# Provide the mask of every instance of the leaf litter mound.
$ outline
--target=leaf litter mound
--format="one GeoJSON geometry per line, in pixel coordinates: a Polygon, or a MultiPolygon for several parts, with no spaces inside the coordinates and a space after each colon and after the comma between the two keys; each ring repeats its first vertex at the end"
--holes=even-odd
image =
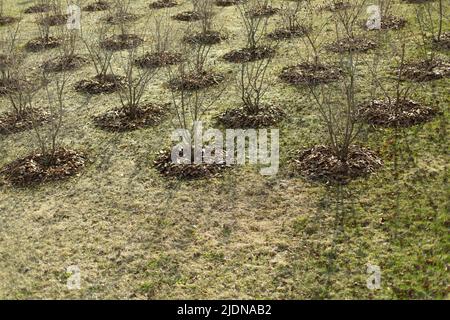
{"type": "Polygon", "coordinates": [[[113,35],[102,41],[101,46],[103,48],[110,51],[116,51],[127,50],[135,48],[142,44],[145,41],[137,35],[133,34],[117,34],[113,35]]]}
{"type": "Polygon", "coordinates": [[[69,16],[70,15],[64,14],[56,14],[54,15],[48,16],[43,18],[43,19],[38,22],[40,25],[51,26],[57,26],[66,24],[68,20],[69,16]]]}
{"type": "Polygon", "coordinates": [[[242,129],[249,128],[258,128],[271,126],[276,124],[280,122],[286,115],[284,111],[280,107],[268,105],[264,105],[259,108],[258,112],[250,112],[248,108],[244,107],[226,110],[226,111],[217,116],[216,121],[217,119],[218,124],[222,125],[227,128],[233,128],[231,129],[242,128],[242,129]]]}
{"type": "Polygon", "coordinates": [[[409,62],[405,64],[402,72],[402,76],[407,79],[413,81],[422,82],[440,79],[445,78],[450,76],[450,62],[439,57],[435,58],[409,62]]]}
{"type": "Polygon", "coordinates": [[[3,114],[0,114],[0,135],[7,135],[24,131],[29,130],[36,126],[40,125],[46,122],[49,118],[49,114],[42,110],[35,108],[28,108],[19,114],[15,112],[7,112],[3,114]]]}
{"type": "Polygon", "coordinates": [[[223,59],[229,62],[234,63],[239,63],[252,62],[254,61],[273,57],[275,54],[275,49],[270,47],[264,46],[253,48],[244,48],[231,51],[227,53],[223,56],[223,59]]]}
{"type": "Polygon", "coordinates": [[[194,163],[194,150],[191,151],[192,163],[188,164],[182,163],[174,163],[171,158],[171,150],[161,150],[154,161],[154,166],[159,173],[165,177],[174,178],[182,180],[192,180],[210,178],[219,177],[225,169],[230,168],[225,164],[226,154],[224,151],[215,150],[215,152],[220,152],[221,159],[225,159],[219,163],[206,163],[205,158],[205,147],[202,150],[202,163],[198,164],[194,163]]]}
{"type": "Polygon", "coordinates": [[[168,112],[168,105],[147,104],[147,105],[138,107],[132,110],[128,108],[121,107],[107,112],[94,118],[94,122],[96,126],[106,131],[119,132],[132,131],[140,128],[144,128],[154,126],[160,123],[168,112]]]}
{"type": "Polygon", "coordinates": [[[364,53],[377,47],[377,43],[372,40],[362,36],[357,36],[351,37],[344,38],[327,45],[326,48],[329,51],[336,53],[343,53],[351,51],[354,52],[359,52],[364,53]]]}
{"type": "Polygon", "coordinates": [[[27,80],[12,78],[2,78],[4,79],[0,79],[0,96],[7,95],[7,94],[17,92],[22,89],[23,89],[30,84],[27,80]]]}
{"type": "Polygon", "coordinates": [[[0,26],[4,26],[12,24],[18,21],[19,19],[15,17],[7,16],[0,16],[0,26]]]}
{"type": "Polygon", "coordinates": [[[320,6],[319,9],[321,11],[327,11],[334,12],[342,10],[350,9],[352,6],[352,4],[350,2],[346,1],[333,1],[333,3],[328,4],[320,6]]]}
{"type": "Polygon", "coordinates": [[[218,6],[222,7],[226,7],[233,6],[244,2],[247,0],[216,0],[215,3],[218,6]]]}
{"type": "Polygon", "coordinates": [[[268,34],[267,37],[273,40],[285,40],[293,38],[302,37],[306,35],[310,32],[310,29],[304,26],[300,25],[299,25],[294,28],[280,28],[273,31],[268,34]]]}
{"type": "Polygon", "coordinates": [[[338,80],[342,78],[343,74],[342,70],[335,66],[318,63],[304,62],[294,66],[285,67],[280,74],[280,78],[284,81],[290,84],[297,85],[304,85],[306,86],[313,85],[330,83],[338,80]]]}
{"type": "Polygon", "coordinates": [[[450,31],[448,31],[443,33],[442,33],[439,39],[439,40],[434,38],[432,41],[433,46],[438,49],[449,50],[450,50],[450,31]]]}
{"type": "Polygon", "coordinates": [[[110,4],[106,1],[102,1],[101,0],[94,2],[87,5],[83,8],[83,11],[90,12],[95,12],[108,10],[110,8],[110,4]]]}
{"type": "Polygon", "coordinates": [[[358,106],[357,117],[370,124],[388,127],[407,127],[426,122],[434,118],[439,111],[434,108],[422,105],[414,101],[408,99],[402,100],[398,102],[395,100],[390,101],[386,99],[384,100],[374,100],[368,103],[358,106]]]}
{"type": "Polygon", "coordinates": [[[24,10],[24,13],[28,14],[39,13],[45,13],[50,11],[51,7],[47,5],[43,4],[38,4],[31,6],[24,10]]]}
{"type": "Polygon", "coordinates": [[[0,170],[0,174],[4,177],[5,182],[15,186],[22,187],[40,184],[52,181],[57,181],[66,179],[77,174],[86,165],[87,157],[83,153],[63,148],[61,148],[55,151],[55,156],[51,159],[47,156],[40,153],[35,153],[26,157],[18,159],[5,166],[0,170]]]}
{"type": "Polygon", "coordinates": [[[138,58],[135,62],[139,67],[144,68],[156,68],[173,65],[180,63],[182,60],[180,53],[170,52],[159,52],[149,53],[147,52],[142,56],[138,58]]]}
{"type": "Polygon", "coordinates": [[[197,21],[201,20],[201,15],[199,12],[191,11],[185,11],[172,16],[172,19],[185,22],[190,22],[197,21]]]}
{"type": "Polygon", "coordinates": [[[78,82],[75,86],[75,90],[82,93],[91,94],[111,93],[117,91],[123,87],[123,77],[110,74],[105,75],[98,75],[90,79],[86,80],[82,80],[78,82]]]}
{"type": "Polygon", "coordinates": [[[279,9],[271,6],[269,5],[260,5],[246,12],[247,15],[253,18],[262,17],[269,17],[274,15],[278,13],[279,11],[279,9]]]}
{"type": "Polygon", "coordinates": [[[295,170],[308,179],[315,181],[330,183],[347,184],[352,180],[361,177],[367,176],[377,171],[383,165],[382,161],[374,152],[369,149],[355,145],[349,146],[349,152],[347,161],[341,161],[335,153],[333,148],[323,145],[318,145],[308,149],[298,151],[292,160],[295,170]]]}
{"type": "Polygon", "coordinates": [[[140,17],[141,16],[131,13],[120,13],[122,14],[115,15],[111,15],[104,18],[106,22],[112,25],[119,25],[123,23],[128,23],[137,21],[140,17]]]}
{"type": "Polygon", "coordinates": [[[154,9],[158,9],[169,8],[177,6],[178,4],[176,1],[172,0],[157,0],[159,1],[155,1],[150,4],[150,8],[154,9]]]}
{"type": "Polygon", "coordinates": [[[168,84],[171,89],[178,90],[184,90],[191,91],[198,90],[210,87],[219,84],[225,80],[225,76],[219,73],[216,73],[212,71],[207,71],[205,70],[201,72],[195,72],[185,75],[181,78],[176,79],[172,79],[168,84]]]}
{"type": "Polygon", "coordinates": [[[227,39],[226,35],[222,34],[218,31],[209,31],[205,33],[204,32],[200,32],[185,36],[182,41],[184,41],[191,44],[201,44],[212,45],[217,44],[227,39]]]}
{"type": "Polygon", "coordinates": [[[36,38],[32,39],[26,43],[25,47],[28,51],[33,52],[38,52],[59,47],[62,43],[62,39],[56,37],[48,36],[50,37],[36,38]]]}
{"type": "Polygon", "coordinates": [[[41,66],[42,69],[48,72],[55,72],[70,71],[78,69],[87,63],[87,59],[78,55],[70,55],[66,56],[58,57],[45,61],[41,66]]]}

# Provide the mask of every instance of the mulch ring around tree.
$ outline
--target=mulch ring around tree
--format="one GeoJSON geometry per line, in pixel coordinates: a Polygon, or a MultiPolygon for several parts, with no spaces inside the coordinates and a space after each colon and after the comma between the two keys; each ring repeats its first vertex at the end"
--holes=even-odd
{"type": "Polygon", "coordinates": [[[66,71],[75,70],[81,67],[89,61],[85,58],[77,55],[70,55],[68,56],[57,57],[44,62],[41,66],[42,69],[48,72],[59,72],[66,71]]]}
{"type": "Polygon", "coordinates": [[[220,43],[222,41],[227,39],[227,36],[217,31],[210,31],[205,33],[201,32],[193,34],[188,35],[183,38],[183,41],[193,44],[202,44],[211,45],[220,43]]]}
{"type": "Polygon", "coordinates": [[[284,111],[280,108],[275,106],[265,105],[259,108],[258,112],[255,113],[248,110],[248,108],[243,107],[232,109],[227,110],[221,114],[216,117],[217,123],[225,127],[234,129],[239,128],[245,129],[246,128],[259,128],[271,126],[276,124],[280,122],[286,115],[284,111]]]}
{"type": "Polygon", "coordinates": [[[0,71],[6,70],[7,69],[12,66],[13,59],[12,55],[10,55],[0,54],[0,71]]]}
{"type": "Polygon", "coordinates": [[[256,6],[255,8],[250,10],[246,12],[247,15],[254,18],[261,17],[269,17],[274,15],[279,12],[279,8],[275,8],[269,5],[259,5],[261,6],[256,6]]]}
{"type": "Polygon", "coordinates": [[[50,36],[47,38],[36,38],[29,41],[27,43],[25,47],[28,51],[33,52],[39,52],[39,51],[51,49],[59,47],[62,43],[62,39],[50,36]]]}
{"type": "Polygon", "coordinates": [[[83,6],[83,11],[90,12],[104,11],[109,9],[110,8],[110,4],[106,1],[102,1],[100,0],[87,5],[84,8],[83,6]]]}
{"type": "Polygon", "coordinates": [[[245,2],[245,0],[216,0],[215,3],[218,6],[222,7],[226,7],[236,5],[245,2]]]}
{"type": "Polygon", "coordinates": [[[42,13],[49,12],[51,8],[50,7],[50,6],[43,4],[36,4],[38,5],[34,5],[24,10],[24,13],[28,14],[37,13],[42,13]]]}
{"type": "Polygon", "coordinates": [[[10,78],[2,78],[4,79],[0,79],[0,96],[7,95],[5,94],[17,92],[27,87],[30,83],[27,81],[22,79],[10,78]]]}
{"type": "Polygon", "coordinates": [[[69,15],[65,14],[55,14],[57,15],[53,15],[45,17],[41,20],[38,23],[41,25],[50,26],[54,26],[63,25],[67,23],[69,15]]]}
{"type": "Polygon", "coordinates": [[[94,118],[95,125],[101,129],[114,132],[122,132],[135,130],[141,128],[151,127],[159,124],[167,114],[168,112],[169,105],[164,105],[146,104],[148,105],[136,107],[132,112],[129,108],[122,107],[107,112],[94,118]]]}
{"type": "Polygon", "coordinates": [[[3,26],[11,24],[16,22],[20,19],[14,17],[8,16],[0,16],[0,26],[3,26]]]}
{"type": "Polygon", "coordinates": [[[198,90],[213,86],[219,84],[225,80],[225,76],[221,74],[210,71],[203,71],[201,72],[196,72],[187,74],[181,78],[177,79],[172,79],[168,84],[171,89],[178,90],[187,90],[189,91],[194,90],[198,90]]]}
{"type": "Polygon", "coordinates": [[[420,4],[429,2],[433,2],[437,0],[403,0],[403,2],[405,2],[413,4],[420,4]]]}
{"type": "Polygon", "coordinates": [[[176,1],[172,0],[159,0],[155,1],[150,4],[150,8],[155,9],[169,8],[177,6],[178,4],[176,1]]]}
{"type": "Polygon", "coordinates": [[[435,39],[432,40],[432,46],[438,49],[450,50],[450,31],[448,32],[442,33],[439,40],[435,39]]]}
{"type": "Polygon", "coordinates": [[[354,145],[350,145],[347,161],[341,161],[332,148],[324,145],[318,145],[309,149],[297,151],[292,160],[292,164],[295,171],[299,173],[306,178],[315,181],[344,184],[348,183],[352,180],[361,177],[367,176],[377,171],[383,164],[382,160],[372,151],[366,148],[354,145]]]}
{"type": "Polygon", "coordinates": [[[307,27],[299,25],[295,27],[297,28],[285,29],[287,28],[281,29],[277,29],[267,35],[269,39],[276,40],[284,40],[293,38],[300,37],[307,35],[310,31],[307,27]]]}
{"type": "Polygon", "coordinates": [[[437,57],[437,58],[418,61],[414,61],[406,63],[404,67],[403,73],[403,77],[409,80],[420,82],[435,80],[444,78],[450,76],[450,62],[441,58],[437,57]]]}
{"type": "Polygon", "coordinates": [[[437,109],[427,106],[422,105],[412,100],[407,99],[405,100],[401,100],[397,105],[396,100],[390,102],[387,100],[377,100],[358,106],[357,117],[370,124],[388,127],[407,127],[426,122],[434,118],[438,112],[437,109]]]}
{"type": "Polygon", "coordinates": [[[361,52],[363,53],[376,48],[377,46],[376,42],[365,37],[359,36],[360,37],[346,38],[342,39],[338,41],[332,43],[326,46],[326,49],[332,52],[337,53],[343,53],[351,51],[356,52],[361,52]]]}
{"type": "Polygon", "coordinates": [[[324,11],[336,12],[336,11],[349,9],[353,6],[352,5],[350,2],[346,1],[334,1],[334,3],[329,4],[319,7],[319,10],[324,11]]]}
{"type": "Polygon", "coordinates": [[[117,91],[123,87],[123,77],[118,76],[110,74],[105,75],[98,75],[92,78],[93,79],[83,80],[79,81],[75,86],[75,91],[87,94],[92,94],[111,93],[117,91]]]}
{"type": "Polygon", "coordinates": [[[6,135],[25,131],[31,129],[35,126],[41,125],[47,121],[49,117],[48,113],[36,108],[28,109],[24,111],[19,115],[15,112],[7,112],[3,114],[0,114],[0,135],[6,135]]]}
{"type": "Polygon", "coordinates": [[[201,19],[201,15],[199,12],[191,11],[186,11],[182,12],[171,17],[175,20],[187,22],[198,21],[201,19]]]}
{"type": "Polygon", "coordinates": [[[0,170],[0,174],[4,177],[5,182],[11,185],[19,187],[23,187],[41,184],[46,182],[63,180],[75,175],[80,172],[82,168],[86,165],[87,159],[86,155],[80,152],[63,148],[56,150],[55,155],[52,159],[40,153],[35,153],[26,157],[18,159],[5,166],[0,170]]]}
{"type": "Polygon", "coordinates": [[[112,16],[108,16],[105,18],[103,19],[108,23],[114,25],[118,25],[124,23],[128,23],[137,21],[140,17],[141,16],[131,13],[123,13],[118,15],[112,16]]]}
{"type": "MultiPolygon", "coordinates": [[[[161,150],[154,161],[154,166],[159,173],[166,177],[184,180],[189,180],[219,177],[223,172],[223,171],[230,167],[225,164],[225,152],[216,150],[215,152],[221,152],[221,158],[224,160],[217,163],[208,164],[205,160],[198,164],[194,163],[194,150],[191,151],[192,163],[188,164],[184,163],[175,163],[172,161],[171,150],[161,150]]],[[[205,154],[205,148],[202,151],[203,161],[205,154]]]]}
{"type": "Polygon", "coordinates": [[[342,78],[343,74],[342,70],[335,66],[318,63],[304,62],[294,66],[285,67],[282,71],[280,75],[280,79],[290,84],[297,85],[302,85],[306,86],[313,85],[330,83],[338,80],[342,78]]]}
{"type": "Polygon", "coordinates": [[[134,48],[142,44],[145,41],[137,35],[133,34],[119,34],[117,35],[113,35],[102,41],[101,46],[103,48],[110,51],[115,51],[126,50],[134,48]]]}
{"type": "Polygon", "coordinates": [[[250,62],[267,58],[272,58],[275,54],[276,50],[270,47],[262,46],[263,47],[250,48],[246,48],[234,50],[225,54],[222,59],[232,63],[241,63],[250,62]]]}
{"type": "MultiPolygon", "coordinates": [[[[381,22],[381,29],[384,30],[398,30],[406,26],[407,22],[407,20],[401,17],[399,17],[395,16],[390,15],[382,17],[381,22]]],[[[362,21],[361,23],[365,29],[370,30],[375,30],[373,29],[368,29],[366,22],[367,21],[362,21]]]]}
{"type": "Polygon", "coordinates": [[[182,58],[179,53],[167,52],[156,52],[154,53],[146,53],[135,61],[136,65],[142,68],[157,68],[176,64],[181,62],[182,58]]]}

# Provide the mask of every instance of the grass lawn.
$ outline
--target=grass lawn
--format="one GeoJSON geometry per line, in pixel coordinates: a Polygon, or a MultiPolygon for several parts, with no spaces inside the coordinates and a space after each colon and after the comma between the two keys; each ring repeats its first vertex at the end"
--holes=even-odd
{"type": "MultiPolygon", "coordinates": [[[[159,150],[171,145],[170,134],[173,129],[170,119],[155,127],[123,133],[114,133],[100,130],[93,125],[92,118],[119,105],[119,98],[113,94],[89,96],[78,93],[73,89],[75,82],[94,75],[93,66],[87,65],[72,74],[66,98],[66,111],[62,136],[64,144],[85,152],[90,159],[87,166],[78,176],[62,181],[22,189],[0,184],[0,298],[11,299],[362,299],[447,299],[449,294],[449,239],[448,128],[450,95],[448,78],[422,83],[412,94],[415,100],[438,105],[440,112],[431,122],[407,128],[397,129],[370,127],[365,130],[362,144],[377,152],[384,162],[383,168],[369,177],[358,179],[346,185],[329,185],[308,181],[291,169],[290,158],[295,150],[323,143],[326,135],[319,113],[307,90],[297,89],[281,81],[279,75],[283,68],[300,62],[305,46],[300,39],[281,41],[268,72],[269,89],[267,99],[282,108],[289,116],[278,125],[280,132],[280,172],[275,176],[261,176],[258,166],[247,165],[227,170],[221,177],[190,181],[164,178],[154,169],[153,162],[159,150]],[[366,286],[368,264],[380,266],[381,288],[370,291],[366,286]],[[68,276],[66,268],[77,264],[81,273],[81,290],[69,290],[66,285],[68,276]]],[[[245,46],[242,26],[235,6],[219,7],[216,21],[228,35],[228,39],[212,48],[211,57],[214,69],[226,75],[227,89],[204,119],[204,127],[214,127],[213,116],[241,103],[233,79],[239,67],[220,58],[228,51],[245,46]]],[[[31,152],[35,148],[33,130],[6,136],[0,134],[0,167],[31,152]]],[[[418,31],[413,4],[396,0],[393,12],[408,19],[405,29],[386,32],[391,41],[406,40],[408,59],[419,55],[414,36],[418,31]]],[[[170,93],[164,85],[165,77],[162,71],[148,88],[144,99],[156,103],[170,102],[170,93]]],[[[20,45],[38,35],[33,14],[23,14],[20,45]]],[[[136,32],[146,29],[145,16],[151,12],[149,1],[135,0],[132,11],[145,15],[135,23],[136,32]]],[[[83,13],[83,33],[91,32],[105,12],[83,13]]],[[[18,17],[32,2],[6,0],[5,12],[18,17]]],[[[26,62],[31,68],[36,68],[56,50],[28,54],[26,62]]],[[[168,10],[173,14],[192,8],[187,0],[168,10]]],[[[320,35],[325,43],[333,40],[333,30],[331,26],[320,35]]],[[[361,79],[361,90],[369,90],[370,77],[367,71],[361,79]]],[[[0,113],[9,109],[9,100],[0,96],[0,113]]],[[[385,68],[392,64],[392,58],[379,50],[385,68]]],[[[280,17],[276,15],[270,20],[270,31],[279,24],[280,17]]],[[[359,33],[373,38],[378,32],[359,29],[359,33]]],[[[330,12],[317,12],[317,19],[328,19],[330,12]]],[[[177,29],[185,27],[187,22],[172,21],[177,29]]],[[[37,96],[37,104],[46,102],[44,93],[37,96]]],[[[114,61],[116,67],[120,67],[121,60],[119,52],[114,61]]],[[[325,51],[324,56],[332,60],[336,55],[325,51]]],[[[284,1],[276,0],[273,5],[279,8],[284,1]]],[[[449,57],[449,52],[440,50],[440,55],[449,57]]],[[[369,58],[375,53],[370,52],[362,56],[369,58]]]]}

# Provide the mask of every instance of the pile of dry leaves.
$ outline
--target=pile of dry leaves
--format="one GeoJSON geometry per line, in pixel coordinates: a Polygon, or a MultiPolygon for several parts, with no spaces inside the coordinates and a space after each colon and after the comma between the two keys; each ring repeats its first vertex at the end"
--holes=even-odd
{"type": "Polygon", "coordinates": [[[36,13],[40,13],[49,12],[51,8],[48,5],[44,4],[36,4],[24,10],[24,13],[29,14],[36,13]]]}
{"type": "Polygon", "coordinates": [[[178,5],[178,3],[176,1],[172,0],[158,0],[154,2],[153,1],[150,5],[150,8],[155,9],[170,8],[178,5]]]}
{"type": "Polygon", "coordinates": [[[60,46],[62,42],[63,41],[59,38],[50,36],[49,37],[39,38],[32,39],[26,43],[26,49],[31,52],[38,52],[43,50],[52,49],[60,46]]]}
{"type": "Polygon", "coordinates": [[[185,42],[193,44],[202,44],[211,45],[220,43],[222,41],[227,39],[227,36],[217,31],[209,31],[207,32],[200,32],[185,36],[183,39],[185,42]]]}
{"type": "Polygon", "coordinates": [[[435,80],[450,76],[450,63],[442,58],[436,57],[435,58],[418,61],[415,61],[407,63],[405,65],[402,72],[402,76],[407,79],[420,82],[427,81],[435,80]]]}
{"type": "Polygon", "coordinates": [[[310,32],[310,28],[300,25],[298,25],[294,28],[285,28],[277,29],[271,32],[267,35],[269,39],[278,40],[282,40],[289,39],[297,37],[301,37],[304,36],[310,32]]]}
{"type": "Polygon", "coordinates": [[[105,49],[110,51],[114,51],[127,50],[134,48],[142,44],[145,41],[137,35],[133,34],[116,34],[118,35],[113,35],[102,41],[101,46],[105,49]]]}
{"type": "Polygon", "coordinates": [[[387,100],[376,100],[359,106],[358,111],[358,118],[362,119],[368,123],[381,126],[394,127],[407,127],[431,120],[437,113],[436,109],[423,105],[408,99],[402,100],[397,103],[395,99],[390,101],[386,99],[387,100]]]}
{"type": "Polygon", "coordinates": [[[164,52],[157,52],[153,53],[147,53],[142,56],[135,61],[138,66],[142,68],[157,68],[176,64],[181,62],[182,59],[180,53],[164,52]]]}
{"type": "Polygon", "coordinates": [[[277,8],[275,8],[269,5],[259,5],[245,13],[249,16],[253,18],[260,17],[267,17],[275,15],[280,10],[277,8]]]}
{"type": "Polygon", "coordinates": [[[55,153],[54,157],[50,158],[47,156],[40,153],[36,153],[31,155],[14,161],[1,169],[0,173],[4,178],[6,182],[12,185],[21,187],[39,184],[51,181],[63,180],[78,173],[85,165],[88,158],[82,153],[60,147],[55,153]]]}
{"type": "Polygon", "coordinates": [[[106,1],[99,0],[97,1],[87,5],[83,8],[83,10],[89,12],[104,11],[109,9],[110,8],[110,4],[106,1]]]}
{"type": "MultiPolygon", "coordinates": [[[[209,164],[204,162],[197,164],[194,163],[194,150],[192,150],[192,163],[190,164],[176,163],[172,162],[171,155],[171,150],[161,150],[154,162],[155,167],[163,176],[187,180],[218,177],[226,168],[230,167],[226,165],[225,161],[218,163],[209,164]]],[[[224,151],[216,151],[217,152],[221,152],[222,154],[221,158],[226,160],[224,151]]],[[[203,148],[203,157],[205,152],[203,148]]]]}
{"type": "Polygon", "coordinates": [[[53,15],[45,17],[41,20],[38,23],[42,25],[51,26],[55,26],[62,25],[66,24],[68,19],[69,15],[65,14],[55,14],[57,15],[53,15]]]}
{"type": "Polygon", "coordinates": [[[174,79],[169,82],[169,88],[176,90],[186,90],[190,91],[203,89],[211,86],[216,85],[224,81],[225,77],[221,74],[210,71],[203,71],[201,72],[196,72],[190,73],[178,79],[174,79]]]}
{"type": "Polygon", "coordinates": [[[78,55],[73,55],[54,58],[43,63],[41,68],[48,72],[59,72],[73,70],[77,69],[87,63],[87,59],[78,55]]]}
{"type": "Polygon", "coordinates": [[[227,128],[258,128],[271,126],[280,122],[284,118],[286,114],[281,108],[275,106],[265,105],[260,107],[257,113],[250,112],[248,108],[243,107],[234,109],[230,109],[217,116],[217,120],[218,124],[222,125],[227,128]]]}
{"type": "Polygon", "coordinates": [[[0,17],[0,26],[3,26],[11,24],[16,22],[20,19],[14,17],[2,15],[0,17]]]}
{"type": "Polygon", "coordinates": [[[117,91],[123,87],[123,82],[124,78],[122,77],[111,74],[105,75],[98,75],[91,79],[87,80],[82,80],[78,82],[75,86],[75,90],[78,92],[90,94],[111,93],[117,91]]]}
{"type": "Polygon", "coordinates": [[[111,15],[106,17],[105,20],[108,23],[113,25],[117,25],[124,24],[136,21],[140,18],[140,16],[132,13],[125,13],[127,12],[116,15],[111,15]]]}
{"type": "Polygon", "coordinates": [[[35,126],[40,125],[48,120],[49,116],[47,113],[39,109],[33,108],[34,109],[28,108],[19,114],[15,112],[8,112],[0,115],[0,134],[4,135],[9,134],[20,132],[31,129],[35,126]]]}
{"type": "Polygon", "coordinates": [[[274,57],[275,53],[275,49],[270,47],[264,46],[260,46],[262,47],[237,49],[225,54],[223,57],[223,59],[229,62],[236,63],[241,63],[250,62],[262,59],[274,57]]]}
{"type": "Polygon", "coordinates": [[[439,40],[435,38],[432,40],[433,44],[434,47],[439,49],[450,50],[450,31],[442,33],[439,39],[439,40]]]}
{"type": "Polygon", "coordinates": [[[342,77],[343,73],[341,69],[334,66],[317,63],[304,62],[294,66],[285,67],[280,75],[281,79],[286,82],[295,85],[304,85],[308,86],[311,85],[324,84],[336,81],[342,77]]]}
{"type": "Polygon", "coordinates": [[[246,0],[216,0],[216,2],[215,2],[217,6],[226,7],[236,5],[244,2],[246,0]]]}
{"type": "Polygon", "coordinates": [[[175,20],[189,22],[197,21],[201,19],[201,15],[199,12],[191,11],[185,11],[171,17],[175,20]]]}
{"type": "Polygon", "coordinates": [[[343,53],[351,51],[354,52],[366,52],[370,50],[374,49],[378,46],[374,41],[362,36],[356,36],[354,37],[350,37],[339,40],[332,43],[326,46],[326,49],[332,52],[339,53],[343,53]]]}
{"type": "Polygon", "coordinates": [[[131,110],[128,108],[119,108],[105,113],[94,118],[94,122],[96,126],[104,130],[118,132],[130,131],[142,128],[153,126],[159,124],[168,112],[169,105],[164,105],[146,104],[148,105],[136,107],[131,110]]]}
{"type": "Polygon", "coordinates": [[[356,178],[368,175],[374,172],[382,166],[382,160],[373,152],[369,149],[354,145],[350,146],[347,161],[341,161],[336,155],[332,147],[323,145],[319,145],[309,149],[298,151],[293,160],[293,164],[296,170],[308,179],[330,183],[347,183],[356,178]]]}

